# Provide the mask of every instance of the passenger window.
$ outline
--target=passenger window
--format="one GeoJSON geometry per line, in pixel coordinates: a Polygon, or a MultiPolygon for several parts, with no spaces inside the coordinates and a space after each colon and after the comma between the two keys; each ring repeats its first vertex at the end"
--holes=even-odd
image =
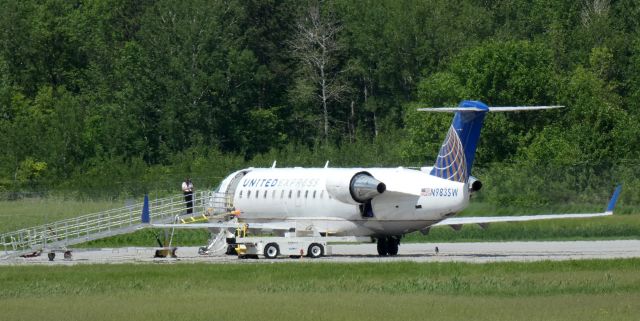
{"type": "Polygon", "coordinates": [[[292,197],[292,190],[290,190],[288,196],[289,199],[293,198],[292,197]]]}
{"type": "Polygon", "coordinates": [[[250,189],[247,193],[247,198],[250,198],[251,194],[251,193],[250,189]]]}
{"type": "Polygon", "coordinates": [[[324,196],[324,191],[325,190],[321,191],[320,196],[320,198],[323,198],[324,196]]]}
{"type": "Polygon", "coordinates": [[[316,192],[318,192],[314,190],[313,193],[313,197],[315,200],[316,196],[316,192]]]}
{"type": "Polygon", "coordinates": [[[309,197],[308,196],[308,190],[306,190],[305,193],[305,198],[309,197]]]}
{"type": "Polygon", "coordinates": [[[273,190],[272,193],[272,194],[271,198],[274,199],[275,199],[276,191],[277,190],[273,190]]]}
{"type": "Polygon", "coordinates": [[[297,192],[297,198],[300,198],[301,194],[301,192],[299,189],[297,192]]]}
{"type": "Polygon", "coordinates": [[[259,194],[260,192],[261,191],[257,190],[256,189],[255,196],[256,199],[259,198],[259,194]]]}
{"type": "Polygon", "coordinates": [[[264,192],[263,198],[265,198],[266,199],[268,191],[266,189],[264,192]]]}
{"type": "Polygon", "coordinates": [[[286,191],[282,190],[281,193],[280,198],[283,199],[284,197],[284,192],[286,191]]]}
{"type": "Polygon", "coordinates": [[[239,198],[242,198],[243,193],[242,189],[239,193],[239,198]]]}

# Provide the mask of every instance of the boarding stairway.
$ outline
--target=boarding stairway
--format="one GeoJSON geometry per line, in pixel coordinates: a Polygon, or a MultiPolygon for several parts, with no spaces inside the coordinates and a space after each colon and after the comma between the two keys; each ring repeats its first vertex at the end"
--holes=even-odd
{"type": "MultiPolygon", "coordinates": [[[[0,253],[0,259],[41,252],[66,251],[69,246],[122,234],[132,233],[149,225],[142,222],[141,218],[145,202],[139,203],[96,213],[85,215],[6,233],[0,234],[0,246],[4,252],[0,253]]],[[[193,192],[193,212],[188,214],[183,194],[148,201],[148,210],[150,222],[157,223],[186,223],[207,220],[224,216],[232,210],[231,200],[226,194],[206,191],[193,192]]]]}

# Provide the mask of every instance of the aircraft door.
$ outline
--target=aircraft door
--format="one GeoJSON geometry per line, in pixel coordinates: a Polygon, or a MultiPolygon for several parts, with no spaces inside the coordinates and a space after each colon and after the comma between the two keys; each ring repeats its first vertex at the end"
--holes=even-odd
{"type": "Polygon", "coordinates": [[[227,186],[225,190],[219,190],[224,195],[226,211],[230,211],[234,209],[233,199],[238,185],[240,181],[249,171],[240,171],[234,176],[227,186]]]}

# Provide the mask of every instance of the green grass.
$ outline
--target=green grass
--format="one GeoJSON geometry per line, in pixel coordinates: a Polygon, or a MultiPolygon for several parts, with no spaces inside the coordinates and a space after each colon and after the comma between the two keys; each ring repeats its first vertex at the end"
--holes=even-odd
{"type": "Polygon", "coordinates": [[[0,302],[5,320],[61,319],[70,320],[105,320],[120,319],[153,320],[159,319],[190,320],[367,320],[389,319],[418,320],[430,319],[442,320],[636,320],[640,313],[640,259],[553,262],[472,264],[458,263],[408,263],[357,264],[293,263],[213,265],[203,264],[39,266],[0,267],[0,302]]]}
{"type": "Polygon", "coordinates": [[[64,219],[97,212],[124,206],[123,202],[101,201],[82,201],[54,198],[27,198],[15,201],[0,201],[0,233],[52,222],[64,219]]]}
{"type": "MultiPolygon", "coordinates": [[[[145,229],[133,233],[106,238],[93,241],[78,245],[77,247],[99,248],[131,246],[157,246],[156,234],[163,242],[165,239],[165,231],[160,229],[145,229]]],[[[200,230],[176,230],[173,239],[172,245],[183,246],[202,246],[206,244],[210,236],[209,232],[204,229],[200,230]]]]}

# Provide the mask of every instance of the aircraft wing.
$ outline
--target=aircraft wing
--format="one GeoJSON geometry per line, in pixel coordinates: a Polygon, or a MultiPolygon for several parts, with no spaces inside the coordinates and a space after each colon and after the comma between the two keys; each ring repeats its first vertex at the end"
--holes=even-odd
{"type": "Polygon", "coordinates": [[[613,215],[612,213],[603,213],[596,213],[574,214],[552,214],[534,215],[512,216],[498,216],[476,217],[457,217],[446,219],[431,226],[438,226],[449,225],[447,226],[470,224],[485,224],[499,222],[517,222],[538,220],[557,219],[582,218],[605,216],[613,215]]]}
{"type": "Polygon", "coordinates": [[[431,226],[441,226],[446,225],[454,228],[458,228],[462,225],[467,224],[481,224],[479,225],[498,222],[516,222],[540,220],[555,219],[586,218],[592,217],[609,216],[613,214],[613,211],[620,193],[622,187],[620,184],[615,190],[604,212],[600,213],[559,214],[524,215],[518,216],[497,216],[475,217],[455,217],[446,219],[431,226]]]}

